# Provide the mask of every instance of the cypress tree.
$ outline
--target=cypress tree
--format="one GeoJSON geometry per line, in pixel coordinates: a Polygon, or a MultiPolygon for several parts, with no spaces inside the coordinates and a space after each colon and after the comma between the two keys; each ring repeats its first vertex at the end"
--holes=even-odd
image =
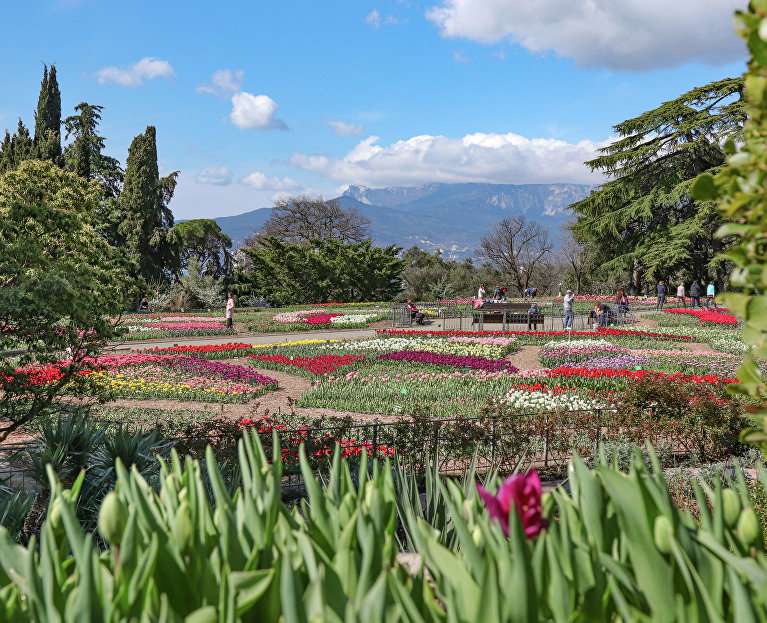
{"type": "Polygon", "coordinates": [[[49,73],[47,65],[44,65],[44,71],[35,118],[34,144],[37,158],[45,160],[49,160],[58,163],[61,157],[61,97],[56,75],[56,67],[52,65],[49,73]]]}
{"type": "Polygon", "coordinates": [[[35,158],[35,153],[33,141],[28,130],[19,118],[17,129],[13,136],[9,138],[6,130],[6,137],[2,144],[2,151],[0,159],[0,170],[4,171],[15,170],[23,161],[35,158]]]}
{"type": "Polygon", "coordinates": [[[122,218],[118,231],[124,240],[130,254],[137,263],[140,275],[148,281],[165,281],[178,271],[179,261],[178,243],[173,229],[173,215],[167,205],[172,198],[176,182],[177,172],[160,179],[157,161],[156,132],[154,126],[148,126],[144,134],[137,135],[130,145],[126,167],[124,186],[119,201],[122,218]]]}

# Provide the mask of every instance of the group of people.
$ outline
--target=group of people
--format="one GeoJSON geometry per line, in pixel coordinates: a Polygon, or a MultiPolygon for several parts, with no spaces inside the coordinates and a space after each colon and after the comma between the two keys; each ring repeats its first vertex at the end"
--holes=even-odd
{"type": "MultiPolygon", "coordinates": [[[[702,309],[701,298],[703,294],[703,287],[705,284],[705,294],[706,296],[705,307],[708,308],[712,305],[717,309],[717,304],[715,299],[716,291],[714,282],[710,281],[702,285],[695,279],[690,287],[689,293],[691,300],[691,308],[698,307],[702,309]]],[[[667,293],[667,288],[664,281],[660,280],[657,286],[657,297],[656,310],[663,310],[666,301],[667,293]]],[[[676,302],[687,308],[685,285],[683,281],[678,287],[676,293],[676,302]]]]}
{"type": "MultiPolygon", "coordinates": [[[[497,285],[493,293],[492,300],[502,300],[506,298],[507,288],[497,285]]],[[[477,299],[481,301],[486,299],[486,292],[484,284],[480,284],[477,295],[477,299]]]]}

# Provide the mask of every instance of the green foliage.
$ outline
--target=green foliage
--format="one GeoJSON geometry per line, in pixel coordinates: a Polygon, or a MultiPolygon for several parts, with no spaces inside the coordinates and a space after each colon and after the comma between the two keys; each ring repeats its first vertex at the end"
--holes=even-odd
{"type": "Polygon", "coordinates": [[[123,178],[123,173],[118,161],[114,158],[102,154],[105,144],[105,139],[97,134],[97,130],[103,107],[82,102],[74,108],[79,114],[67,117],[64,121],[66,132],[66,138],[73,137],[73,142],[67,146],[64,152],[64,165],[66,169],[85,179],[97,179],[104,190],[105,199],[114,199],[119,195],[123,178]]]}
{"type": "Polygon", "coordinates": [[[0,350],[20,349],[24,351],[16,361],[0,359],[0,377],[3,381],[0,397],[0,439],[23,423],[52,409],[54,399],[69,385],[69,391],[76,395],[84,388],[84,379],[77,372],[82,366],[83,357],[94,352],[115,334],[114,326],[105,316],[118,314],[126,297],[132,294],[133,283],[127,276],[128,265],[122,255],[108,245],[93,229],[93,212],[100,196],[99,187],[43,161],[26,161],[16,170],[0,175],[0,350]],[[26,375],[16,373],[14,369],[29,364],[54,364],[68,347],[75,355],[71,364],[62,368],[62,375],[48,383],[29,383],[26,375]]]}
{"type": "Polygon", "coordinates": [[[394,246],[382,248],[372,246],[372,241],[345,244],[335,240],[315,241],[310,245],[285,243],[275,238],[264,238],[259,248],[249,248],[245,250],[252,262],[252,270],[246,275],[242,275],[239,291],[265,297],[274,305],[282,305],[291,303],[352,302],[391,300],[400,289],[400,276],[404,263],[396,257],[400,249],[394,246]]]}
{"type": "Polygon", "coordinates": [[[56,75],[56,66],[52,65],[49,73],[47,65],[44,65],[44,71],[35,118],[34,144],[35,148],[35,157],[44,160],[49,160],[58,164],[61,157],[61,96],[56,75]]]}
{"type": "Polygon", "coordinates": [[[586,163],[593,170],[599,170],[612,178],[588,197],[570,206],[579,217],[573,228],[577,238],[598,248],[603,268],[620,279],[632,278],[637,288],[645,278],[656,281],[679,273],[687,279],[716,274],[720,291],[723,285],[724,269],[719,254],[732,238],[716,239],[713,234],[725,220],[708,199],[694,200],[690,194],[691,181],[704,171],[717,169],[723,165],[725,156],[720,146],[727,140],[740,140],[745,114],[744,103],[741,99],[743,80],[736,78],[717,81],[694,89],[639,116],[614,126],[618,139],[601,150],[600,156],[586,163]]]}
{"type": "Polygon", "coordinates": [[[0,147],[0,173],[16,169],[23,161],[29,160],[35,158],[35,149],[33,141],[28,130],[19,118],[16,133],[11,137],[7,130],[3,141],[0,147]]]}
{"type": "Polygon", "coordinates": [[[745,96],[747,101],[748,119],[744,128],[744,144],[736,154],[736,144],[731,140],[724,146],[730,155],[725,168],[715,176],[706,173],[695,181],[693,192],[700,201],[721,200],[720,211],[731,222],[722,226],[716,234],[721,238],[736,236],[740,242],[725,254],[736,266],[730,278],[733,285],[743,288],[742,294],[728,293],[722,296],[723,303],[745,322],[742,333],[743,342],[750,347],[744,363],[739,370],[739,384],[732,387],[732,391],[746,394],[759,399],[761,406],[753,413],[758,427],[743,432],[743,439],[758,446],[767,456],[767,386],[757,368],[754,357],[767,358],[767,282],[767,246],[764,239],[767,233],[767,170],[764,165],[767,158],[767,52],[767,34],[764,29],[767,22],[767,5],[761,0],[753,0],[746,11],[737,14],[740,25],[740,34],[747,42],[751,55],[745,79],[745,96]]]}
{"type": "Polygon", "coordinates": [[[229,272],[231,265],[231,238],[221,230],[219,225],[213,219],[195,219],[178,223],[174,229],[179,240],[181,268],[186,270],[191,259],[196,258],[202,268],[202,273],[218,278],[223,276],[229,272]]]}
{"type": "Polygon", "coordinates": [[[14,489],[0,485],[0,525],[7,530],[10,537],[14,542],[21,543],[25,542],[25,537],[23,529],[25,519],[29,511],[32,501],[30,496],[26,491],[14,489]]]}
{"type": "Polygon", "coordinates": [[[496,284],[506,284],[503,274],[488,263],[476,267],[470,258],[460,263],[454,260],[445,260],[438,250],[431,254],[415,245],[403,252],[404,269],[402,273],[403,291],[398,298],[403,300],[412,299],[416,301],[439,300],[457,297],[465,298],[475,296],[480,283],[485,283],[491,293],[496,284]]]}
{"type": "Polygon", "coordinates": [[[124,186],[119,198],[120,220],[118,232],[131,257],[137,264],[140,276],[147,281],[167,280],[179,270],[178,242],[173,226],[173,215],[168,205],[174,193],[178,171],[160,179],[157,161],[156,132],[154,126],[148,126],[144,134],[137,135],[130,145],[126,167],[124,186]]]}
{"type": "MultiPolygon", "coordinates": [[[[626,475],[603,463],[590,471],[577,457],[571,467],[569,492],[559,488],[543,498],[543,514],[550,528],[529,541],[516,512],[510,512],[508,539],[483,507],[470,476],[461,484],[432,473],[426,475],[427,496],[420,496],[406,467],[363,461],[354,475],[336,453],[328,479],[320,485],[302,458],[307,499],[291,511],[280,501],[281,462],[270,463],[255,437],[248,436],[237,446],[243,485],[233,494],[228,490],[210,451],[204,468],[214,499],[208,500],[201,463],[174,455],[160,470],[161,491],[154,491],[141,476],[117,463],[118,486],[102,505],[97,526],[107,546],[100,551],[76,519],[75,500],[81,492],[82,477],[66,491],[50,471],[51,503],[39,538],[25,547],[13,544],[7,531],[0,527],[0,615],[5,621],[98,620],[235,621],[420,621],[424,622],[659,621],[763,620],[767,615],[767,560],[761,548],[761,531],[743,478],[732,484],[738,493],[702,484],[693,489],[700,512],[698,520],[674,506],[657,461],[651,471],[637,458],[626,475]],[[398,552],[406,544],[408,557],[398,552]]],[[[491,473],[484,485],[494,491],[500,482],[491,473]]],[[[271,456],[281,455],[276,441],[271,456]]]]}

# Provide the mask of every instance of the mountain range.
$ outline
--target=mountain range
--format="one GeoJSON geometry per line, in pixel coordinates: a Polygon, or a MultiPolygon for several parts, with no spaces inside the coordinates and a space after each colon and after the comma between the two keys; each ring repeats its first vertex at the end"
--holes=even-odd
{"type": "MultiPolygon", "coordinates": [[[[558,238],[560,224],[570,217],[566,207],[588,195],[594,186],[567,183],[553,184],[498,184],[464,183],[460,184],[434,183],[419,186],[376,188],[352,185],[337,199],[344,208],[354,207],[371,220],[371,234],[375,243],[382,246],[393,244],[406,248],[415,245],[430,251],[441,249],[444,257],[459,260],[473,256],[481,238],[489,231],[493,223],[511,215],[521,215],[541,223],[554,238],[558,238]]],[[[223,231],[231,237],[235,248],[251,233],[261,228],[272,212],[272,208],[264,208],[234,216],[222,217],[215,219],[223,231]]]]}

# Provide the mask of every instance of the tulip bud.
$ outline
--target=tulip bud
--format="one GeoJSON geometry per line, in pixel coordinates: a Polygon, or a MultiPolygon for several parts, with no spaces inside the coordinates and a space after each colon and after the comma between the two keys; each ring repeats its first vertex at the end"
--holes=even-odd
{"type": "Polygon", "coordinates": [[[173,523],[173,536],[181,551],[186,551],[191,543],[193,529],[190,510],[188,504],[184,501],[179,507],[176,512],[173,523]]]}
{"type": "Polygon", "coordinates": [[[473,514],[472,511],[472,500],[468,498],[463,501],[462,507],[462,515],[465,520],[469,521],[473,514]]]}
{"type": "Polygon", "coordinates": [[[736,534],[743,544],[748,545],[755,544],[759,539],[761,535],[761,528],[759,520],[755,512],[752,508],[744,508],[741,512],[737,523],[736,534]]]}
{"type": "Polygon", "coordinates": [[[472,531],[472,540],[476,546],[480,546],[483,540],[482,533],[481,529],[479,525],[475,525],[474,529],[472,531]]]}
{"type": "Polygon", "coordinates": [[[665,554],[671,554],[671,542],[673,538],[673,528],[668,518],[664,515],[659,515],[654,522],[654,541],[659,551],[665,554]]]}
{"type": "Polygon", "coordinates": [[[106,495],[102,503],[98,519],[98,528],[99,532],[106,541],[113,545],[119,545],[121,541],[127,522],[128,516],[128,511],[127,507],[118,497],[116,493],[113,491],[106,495]]]}
{"type": "Polygon", "coordinates": [[[64,532],[64,528],[61,514],[62,500],[58,496],[53,502],[48,517],[48,522],[53,530],[54,535],[60,536],[64,532]]]}
{"type": "Polygon", "coordinates": [[[725,522],[727,526],[731,528],[735,526],[738,520],[741,509],[740,499],[737,493],[731,489],[727,489],[722,492],[723,512],[725,522]]]}

